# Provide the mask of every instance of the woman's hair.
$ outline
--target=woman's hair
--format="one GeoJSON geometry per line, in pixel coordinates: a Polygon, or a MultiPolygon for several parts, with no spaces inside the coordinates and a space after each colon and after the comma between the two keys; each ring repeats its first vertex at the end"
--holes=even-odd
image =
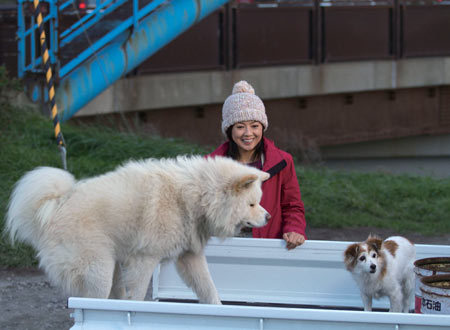
{"type": "MultiPolygon", "coordinates": [[[[232,129],[234,125],[231,125],[226,131],[226,135],[229,141],[229,147],[227,152],[227,156],[235,160],[238,160],[240,155],[239,150],[237,145],[232,138],[232,129]]],[[[262,137],[260,141],[257,146],[256,146],[252,157],[252,161],[255,161],[260,159],[264,152],[264,133],[262,133],[262,137]]]]}

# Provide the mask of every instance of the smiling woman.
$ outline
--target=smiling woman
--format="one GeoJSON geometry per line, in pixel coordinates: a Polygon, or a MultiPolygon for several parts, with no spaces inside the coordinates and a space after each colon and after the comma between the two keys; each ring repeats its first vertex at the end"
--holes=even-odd
{"type": "Polygon", "coordinates": [[[268,127],[268,121],[263,102],[256,94],[252,86],[247,81],[240,81],[234,85],[231,95],[225,100],[222,110],[222,132],[229,140],[217,148],[210,156],[226,156],[269,173],[271,178],[263,183],[263,196],[260,204],[270,213],[271,218],[266,226],[252,229],[252,235],[256,238],[283,238],[286,242],[288,249],[292,249],[304,243],[306,238],[305,231],[306,224],[302,199],[292,156],[286,152],[277,148],[272,141],[263,136],[268,127]]]}
{"type": "Polygon", "coordinates": [[[260,122],[256,121],[247,121],[243,122],[239,122],[234,125],[227,131],[231,133],[231,137],[228,138],[236,143],[238,153],[236,154],[238,160],[243,163],[250,164],[255,161],[261,160],[260,159],[263,144],[262,141],[263,131],[264,127],[260,122]]]}

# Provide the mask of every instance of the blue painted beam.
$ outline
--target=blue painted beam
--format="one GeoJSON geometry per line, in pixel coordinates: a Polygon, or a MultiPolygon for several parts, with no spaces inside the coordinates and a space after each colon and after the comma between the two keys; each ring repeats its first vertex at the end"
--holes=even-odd
{"type": "MultiPolygon", "coordinates": [[[[92,56],[93,53],[97,52],[113,41],[117,42],[117,38],[124,35],[128,38],[128,34],[124,34],[125,31],[129,31],[130,26],[134,26],[133,22],[138,21],[153,11],[166,0],[154,0],[138,11],[137,14],[125,20],[108,33],[98,40],[88,48],[83,51],[79,55],[60,68],[59,75],[62,79],[71,71],[92,56]]],[[[78,29],[61,39],[61,45],[66,44],[78,36],[80,32],[83,32],[83,27],[79,27],[78,29]]],[[[102,14],[107,13],[112,8],[114,9],[117,4],[121,5],[128,0],[110,0],[115,1],[113,5],[107,8],[102,14]]],[[[98,14],[97,14],[95,18],[91,16],[91,20],[84,26],[88,26],[93,21],[97,23],[98,16],[103,16],[98,14]]],[[[64,32],[60,35],[63,36],[64,32]]]]}
{"type": "Polygon", "coordinates": [[[115,82],[131,71],[180,34],[205,17],[229,1],[227,0],[173,0],[164,4],[153,13],[141,21],[130,36],[128,30],[116,39],[117,41],[102,49],[97,55],[71,72],[61,81],[56,94],[56,101],[60,110],[60,118],[64,121],[70,119],[76,112],[115,82]]]}

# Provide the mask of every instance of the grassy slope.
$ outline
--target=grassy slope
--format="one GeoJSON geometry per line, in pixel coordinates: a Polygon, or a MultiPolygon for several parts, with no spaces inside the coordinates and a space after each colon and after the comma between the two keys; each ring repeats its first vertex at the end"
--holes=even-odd
{"type": "MultiPolygon", "coordinates": [[[[429,178],[406,176],[395,176],[381,173],[369,174],[335,172],[321,168],[308,168],[299,166],[297,169],[307,214],[307,221],[310,226],[335,228],[353,226],[368,226],[391,227],[401,232],[414,231],[432,235],[450,232],[450,180],[436,180],[429,178]]],[[[177,140],[143,137],[133,134],[126,134],[102,127],[77,127],[63,124],[62,128],[68,148],[68,169],[79,179],[108,171],[129,158],[170,157],[180,154],[203,154],[211,150],[177,140]]],[[[51,120],[32,112],[3,105],[0,114],[0,227],[3,227],[3,217],[6,210],[8,198],[14,183],[27,171],[37,166],[52,166],[61,167],[61,162],[54,138],[51,120]]],[[[6,239],[1,239],[0,244],[0,266],[26,266],[35,265],[34,252],[29,248],[23,245],[10,246],[6,239]]]]}
{"type": "Polygon", "coordinates": [[[428,177],[420,177],[403,175],[399,176],[379,173],[348,173],[318,169],[299,169],[299,175],[304,178],[300,181],[309,224],[318,227],[334,227],[372,226],[396,229],[400,233],[417,232],[427,235],[437,235],[450,232],[450,180],[438,180],[428,177]]]}

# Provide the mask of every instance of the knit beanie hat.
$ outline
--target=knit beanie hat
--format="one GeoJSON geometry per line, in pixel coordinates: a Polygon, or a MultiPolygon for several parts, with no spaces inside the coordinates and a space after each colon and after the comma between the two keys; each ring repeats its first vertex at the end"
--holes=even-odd
{"type": "Polygon", "coordinates": [[[252,121],[250,120],[259,121],[263,126],[265,131],[268,126],[268,122],[263,102],[255,93],[253,88],[247,81],[239,81],[234,86],[231,94],[224,102],[222,110],[222,131],[225,136],[228,128],[236,123],[246,121],[252,121]]]}

